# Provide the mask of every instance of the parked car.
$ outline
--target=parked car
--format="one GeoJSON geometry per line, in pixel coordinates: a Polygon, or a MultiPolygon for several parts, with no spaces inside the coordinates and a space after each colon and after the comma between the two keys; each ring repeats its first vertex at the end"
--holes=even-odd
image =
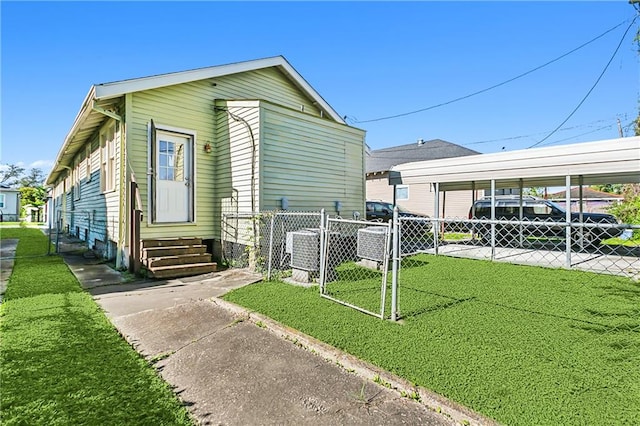
{"type": "MultiPolygon", "coordinates": [[[[526,237],[565,238],[566,229],[563,223],[566,221],[566,212],[564,208],[549,200],[524,195],[522,199],[522,219],[526,222],[558,222],[558,225],[542,225],[538,226],[530,225],[522,227],[517,223],[496,225],[496,239],[504,243],[517,236],[521,228],[526,237]]],[[[495,216],[496,220],[519,221],[520,213],[520,196],[497,196],[495,204],[495,216]]],[[[598,245],[603,240],[621,235],[623,230],[616,227],[583,227],[583,243],[590,246],[598,245]]],[[[491,197],[486,197],[476,201],[469,211],[469,219],[491,219],[491,197]]],[[[588,224],[618,224],[617,220],[613,215],[601,213],[592,213],[582,212],[582,222],[588,224]]],[[[491,224],[475,224],[472,229],[481,239],[486,241],[490,240],[491,224]]],[[[579,242],[581,227],[573,227],[572,241],[579,242]]],[[[576,212],[571,212],[571,223],[580,223],[580,214],[576,212]]]]}
{"type": "MultiPolygon", "coordinates": [[[[418,218],[423,220],[412,220],[401,222],[406,226],[403,231],[410,235],[423,234],[430,231],[432,227],[431,224],[430,217],[427,215],[411,212],[399,206],[398,207],[398,216],[401,218],[418,218]]],[[[386,223],[393,218],[393,204],[389,202],[369,200],[366,203],[366,219],[378,221],[386,223]]]]}
{"type": "MultiPolygon", "coordinates": [[[[394,207],[392,203],[383,201],[376,201],[368,200],[366,203],[366,220],[378,220],[382,222],[386,222],[393,218],[393,209],[394,207]]],[[[399,212],[398,213],[399,217],[417,217],[429,219],[429,216],[409,211],[398,205],[399,212]]]]}

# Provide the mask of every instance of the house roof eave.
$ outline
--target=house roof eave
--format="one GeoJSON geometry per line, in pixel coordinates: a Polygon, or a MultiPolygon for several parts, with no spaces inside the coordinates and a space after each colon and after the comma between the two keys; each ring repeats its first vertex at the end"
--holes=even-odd
{"type": "Polygon", "coordinates": [[[60,174],[72,164],[74,158],[80,149],[87,143],[97,130],[108,117],[101,111],[106,108],[110,107],[116,102],[118,98],[114,98],[107,101],[98,102],[95,98],[95,86],[92,86],[84,100],[71,128],[64,140],[64,142],[58,153],[53,166],[45,182],[48,185],[54,185],[60,174]]]}
{"type": "Polygon", "coordinates": [[[283,56],[276,56],[266,58],[228,64],[145,77],[95,85],[95,95],[97,100],[107,99],[121,96],[127,93],[153,89],[172,85],[185,83],[271,67],[277,67],[300,89],[315,102],[320,109],[324,111],[334,120],[342,124],[347,124],[344,120],[320,95],[293,67],[283,56]]]}

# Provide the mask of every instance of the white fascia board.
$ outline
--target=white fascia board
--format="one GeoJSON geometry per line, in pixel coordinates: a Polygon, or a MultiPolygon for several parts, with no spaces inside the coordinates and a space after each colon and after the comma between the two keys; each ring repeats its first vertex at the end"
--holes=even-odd
{"type": "Polygon", "coordinates": [[[315,99],[319,106],[324,110],[336,121],[342,124],[347,124],[344,120],[315,90],[288,62],[284,57],[280,56],[283,62],[282,66],[293,79],[298,86],[312,98],[315,99]]]}
{"type": "Polygon", "coordinates": [[[281,65],[283,57],[272,57],[263,59],[229,64],[171,73],[106,83],[96,85],[96,99],[106,99],[120,96],[124,94],[195,81],[218,77],[246,71],[281,65]]]}
{"type": "Polygon", "coordinates": [[[50,185],[54,183],[53,181],[54,175],[57,176],[60,172],[59,167],[63,157],[73,138],[83,123],[92,111],[93,103],[95,99],[95,86],[92,86],[86,96],[70,130],[64,140],[63,144],[58,153],[53,166],[45,182],[50,185]]]}
{"type": "Polygon", "coordinates": [[[392,170],[401,172],[403,179],[409,182],[452,182],[475,181],[495,179],[534,178],[572,175],[608,175],[637,173],[640,181],[640,137],[625,138],[545,148],[467,156],[407,163],[393,167],[392,170]]]}
{"type": "Polygon", "coordinates": [[[316,101],[320,108],[327,112],[333,119],[345,125],[346,123],[342,118],[304,79],[286,60],[282,55],[273,57],[205,68],[140,78],[96,85],[95,89],[96,99],[106,99],[120,96],[127,93],[142,91],[178,84],[207,79],[271,67],[280,67],[292,80],[295,84],[309,96],[316,101]]]}

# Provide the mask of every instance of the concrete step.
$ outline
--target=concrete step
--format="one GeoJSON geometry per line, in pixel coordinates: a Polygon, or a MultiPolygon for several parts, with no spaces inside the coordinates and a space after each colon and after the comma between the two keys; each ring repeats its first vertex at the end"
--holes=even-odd
{"type": "Polygon", "coordinates": [[[143,260],[155,257],[176,256],[192,254],[205,254],[207,249],[206,245],[198,244],[200,245],[188,245],[165,247],[151,247],[142,249],[142,258],[143,260]]]}
{"type": "Polygon", "coordinates": [[[202,245],[202,238],[194,237],[176,237],[174,238],[161,238],[145,239],[141,241],[141,248],[164,247],[178,246],[193,245],[202,245]]]}
{"type": "Polygon", "coordinates": [[[193,254],[189,254],[173,256],[151,257],[146,259],[145,263],[148,268],[176,265],[192,264],[207,263],[211,263],[211,254],[207,253],[202,254],[200,253],[195,253],[193,254]]]}
{"type": "Polygon", "coordinates": [[[167,266],[148,268],[150,278],[151,277],[160,279],[165,278],[173,278],[184,277],[203,274],[217,271],[217,264],[213,262],[209,262],[207,263],[203,263],[167,266]]]}

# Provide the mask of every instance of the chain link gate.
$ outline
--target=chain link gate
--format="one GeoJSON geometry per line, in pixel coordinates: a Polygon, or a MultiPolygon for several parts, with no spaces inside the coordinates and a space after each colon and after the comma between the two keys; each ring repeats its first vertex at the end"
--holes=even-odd
{"type": "Polygon", "coordinates": [[[320,281],[320,296],[381,319],[385,318],[388,276],[391,241],[391,224],[334,218],[328,218],[323,234],[320,281]]]}

